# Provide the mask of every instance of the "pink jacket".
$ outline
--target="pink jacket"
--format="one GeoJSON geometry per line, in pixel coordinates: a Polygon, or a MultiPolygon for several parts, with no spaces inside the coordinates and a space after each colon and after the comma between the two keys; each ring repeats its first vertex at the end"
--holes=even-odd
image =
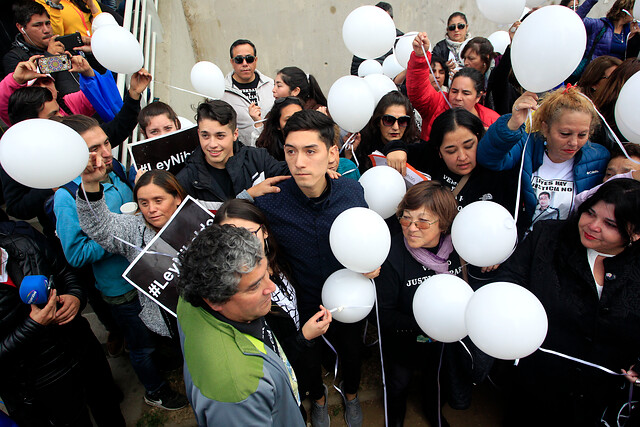
{"type": "MultiPolygon", "coordinates": [[[[430,133],[433,122],[440,114],[450,108],[443,96],[432,87],[429,78],[429,69],[426,61],[431,59],[431,52],[426,52],[427,56],[427,60],[424,57],[417,57],[414,52],[411,54],[407,69],[406,82],[408,96],[414,108],[419,112],[423,119],[421,138],[426,141],[429,140],[430,133]]],[[[500,116],[498,113],[480,104],[476,104],[475,109],[478,116],[486,128],[495,122],[500,116]]]]}
{"type": "MultiPolygon", "coordinates": [[[[0,117],[7,125],[11,125],[8,113],[8,102],[11,95],[18,89],[26,86],[26,84],[18,84],[13,77],[13,73],[9,73],[0,83],[0,117]]],[[[80,91],[64,95],[63,99],[66,105],[73,114],[83,114],[91,117],[96,112],[87,97],[80,91]]],[[[61,109],[60,114],[65,117],[68,114],[61,109]]]]}

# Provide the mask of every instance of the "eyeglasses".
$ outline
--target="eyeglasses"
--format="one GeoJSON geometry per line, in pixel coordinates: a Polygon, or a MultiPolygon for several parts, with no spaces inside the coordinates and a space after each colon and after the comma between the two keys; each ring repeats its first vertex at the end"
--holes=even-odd
{"type": "Polygon", "coordinates": [[[381,121],[383,125],[389,127],[394,125],[397,120],[399,127],[407,127],[411,119],[410,116],[406,115],[398,117],[397,118],[394,116],[386,114],[381,117],[381,121]]]}
{"type": "Polygon", "coordinates": [[[248,229],[248,231],[249,231],[257,237],[258,237],[258,232],[262,229],[262,225],[260,225],[256,230],[252,230],[248,229]]]}
{"type": "Polygon", "coordinates": [[[241,55],[237,55],[239,56],[235,56],[233,59],[236,64],[242,64],[246,59],[247,64],[250,64],[254,62],[256,58],[254,55],[247,55],[243,56],[241,55]]]}
{"type": "MultiPolygon", "coordinates": [[[[457,25],[457,29],[459,30],[463,30],[466,26],[468,24],[462,23],[458,23],[457,25]]],[[[450,24],[447,28],[448,31],[454,31],[456,28],[456,24],[450,24]]]]}
{"type": "Polygon", "coordinates": [[[429,221],[422,219],[412,220],[408,217],[403,216],[398,218],[399,222],[402,227],[410,228],[411,224],[415,223],[416,227],[421,230],[425,230],[430,228],[434,224],[440,221],[437,219],[433,221],[429,221]]]}

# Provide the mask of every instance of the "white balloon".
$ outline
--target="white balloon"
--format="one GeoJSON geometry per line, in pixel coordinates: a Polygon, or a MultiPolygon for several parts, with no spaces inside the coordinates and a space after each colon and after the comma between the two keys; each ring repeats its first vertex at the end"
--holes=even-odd
{"type": "Polygon", "coordinates": [[[372,115],[376,105],[374,97],[369,88],[368,84],[362,79],[356,76],[345,76],[338,79],[331,87],[327,99],[328,109],[333,119],[341,128],[353,133],[357,132],[366,126],[372,115]]]}
{"type": "Polygon", "coordinates": [[[635,19],[640,19],[640,2],[637,2],[636,0],[633,11],[632,13],[635,19]]]}
{"type": "Polygon", "coordinates": [[[547,0],[526,0],[526,6],[530,8],[538,7],[542,6],[545,2],[547,0]]]}
{"type": "Polygon", "coordinates": [[[387,53],[393,46],[396,35],[395,25],[393,19],[383,10],[375,6],[368,5],[359,7],[351,12],[344,21],[342,32],[344,42],[348,50],[356,56],[365,59],[375,59],[387,53]]]}
{"type": "Polygon", "coordinates": [[[213,99],[220,99],[223,97],[225,88],[224,75],[218,66],[208,61],[200,61],[193,66],[191,70],[191,82],[196,91],[213,99]]]}
{"type": "Polygon", "coordinates": [[[92,33],[94,33],[100,28],[106,26],[114,25],[118,25],[114,17],[110,14],[106,12],[102,12],[95,17],[92,22],[92,33]]]}
{"type": "Polygon", "coordinates": [[[178,119],[180,123],[181,127],[181,129],[186,129],[194,127],[196,125],[191,120],[186,118],[182,116],[178,116],[178,119]]]}
{"type": "Polygon", "coordinates": [[[547,91],[557,86],[567,79],[576,68],[582,59],[586,45],[587,37],[583,22],[577,14],[569,8],[557,5],[543,7],[530,14],[528,18],[522,22],[514,36],[511,46],[512,67],[518,82],[527,90],[539,93],[547,91]],[[540,67],[540,64],[554,64],[550,67],[540,67]]]}
{"type": "Polygon", "coordinates": [[[410,32],[405,34],[399,38],[395,46],[394,52],[396,59],[399,64],[403,69],[407,68],[411,53],[413,52],[413,48],[412,44],[418,32],[410,32]]]}
{"type": "Polygon", "coordinates": [[[494,51],[500,54],[504,54],[505,51],[511,42],[511,39],[507,31],[497,31],[486,37],[491,43],[493,45],[494,51]]]}
{"type": "Polygon", "coordinates": [[[489,201],[478,201],[465,206],[456,216],[452,225],[451,233],[453,246],[461,258],[473,265],[483,267],[495,265],[504,262],[512,251],[517,241],[517,230],[514,219],[506,209],[497,203],[489,201]]]}
{"type": "Polygon", "coordinates": [[[360,183],[364,189],[364,196],[369,208],[377,213],[383,218],[388,218],[395,214],[398,205],[406,193],[406,185],[403,177],[398,171],[391,167],[384,165],[371,168],[364,173],[359,180],[360,183]]]}
{"type": "Polygon", "coordinates": [[[335,272],[328,277],[323,286],[321,297],[323,306],[329,310],[334,310],[332,314],[333,319],[345,323],[355,323],[365,318],[372,309],[375,301],[375,287],[371,280],[358,273],[346,269],[342,269],[335,272]]]}
{"type": "Polygon", "coordinates": [[[404,71],[404,69],[398,62],[395,54],[391,54],[385,59],[382,65],[383,69],[383,74],[392,79],[394,79],[396,76],[404,71]]]}
{"type": "Polygon", "coordinates": [[[377,60],[373,59],[369,59],[362,62],[358,68],[358,76],[363,77],[374,74],[383,74],[383,70],[382,65],[377,60]]]}
{"type": "Polygon", "coordinates": [[[465,315],[465,320],[469,337],[479,349],[493,357],[505,360],[513,360],[528,356],[539,348],[546,336],[548,325],[548,321],[545,309],[536,296],[526,289],[516,284],[505,282],[496,282],[485,285],[475,292],[469,301],[465,315]]]}
{"type": "Polygon", "coordinates": [[[78,177],[87,166],[89,154],[86,142],[79,134],[69,127],[60,123],[46,119],[29,119],[15,124],[6,131],[0,141],[0,163],[10,177],[29,188],[49,189],[61,186],[78,177]]]}
{"type": "Polygon", "coordinates": [[[476,0],[477,5],[482,14],[488,19],[499,24],[509,24],[518,20],[525,6],[525,0],[476,0]]]}
{"type": "Polygon", "coordinates": [[[332,252],[339,262],[347,268],[358,273],[367,273],[375,270],[382,265],[386,258],[390,249],[391,240],[389,230],[382,217],[372,210],[360,207],[355,207],[342,212],[334,221],[330,230],[329,239],[332,252]]]}
{"type": "Polygon", "coordinates": [[[462,279],[450,274],[438,274],[430,277],[419,286],[413,298],[413,311],[416,321],[425,334],[434,339],[446,343],[458,341],[468,335],[465,321],[465,312],[469,301],[473,294],[471,287],[462,279]]]}
{"type": "Polygon", "coordinates": [[[93,35],[91,39],[91,45],[92,51],[99,63],[109,70],[123,74],[131,74],[137,72],[142,68],[144,61],[143,53],[140,44],[133,34],[120,26],[109,25],[100,27],[93,35]]]}
{"type": "Polygon", "coordinates": [[[621,133],[625,136],[628,141],[640,144],[640,124],[637,117],[637,104],[640,93],[640,73],[634,73],[625,83],[620,91],[615,107],[615,121],[621,133]]]}
{"type": "Polygon", "coordinates": [[[374,97],[374,106],[378,104],[381,98],[389,92],[399,90],[395,84],[390,78],[382,74],[371,74],[364,77],[364,80],[367,84],[370,90],[374,97]]]}

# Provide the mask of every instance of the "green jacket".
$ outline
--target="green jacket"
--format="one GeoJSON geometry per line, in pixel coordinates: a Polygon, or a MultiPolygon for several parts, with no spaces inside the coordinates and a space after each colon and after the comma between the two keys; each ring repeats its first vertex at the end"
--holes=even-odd
{"type": "Polygon", "coordinates": [[[290,365],[258,339],[239,331],[232,326],[215,318],[202,308],[196,307],[180,298],[177,310],[180,337],[185,363],[184,376],[186,392],[195,414],[199,426],[305,426],[298,403],[297,384],[290,365]]]}

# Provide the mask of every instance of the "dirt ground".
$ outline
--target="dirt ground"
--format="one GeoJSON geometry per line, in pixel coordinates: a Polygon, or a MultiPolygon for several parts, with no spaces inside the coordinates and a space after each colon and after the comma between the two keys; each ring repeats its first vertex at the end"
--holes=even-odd
{"type": "MultiPolygon", "coordinates": [[[[377,338],[375,327],[369,329],[365,342],[369,343],[363,365],[361,385],[359,395],[364,416],[364,426],[385,426],[385,421],[382,382],[379,353],[377,344],[373,344],[377,338]]],[[[443,410],[443,414],[452,427],[487,427],[500,425],[503,413],[503,404],[504,396],[492,385],[486,382],[474,388],[471,408],[464,410],[455,410],[446,405],[443,410]]],[[[195,419],[190,407],[178,411],[168,412],[142,405],[141,413],[137,421],[127,423],[138,427],[175,426],[196,426],[195,419]]],[[[329,411],[332,426],[337,427],[345,426],[342,398],[333,387],[334,382],[332,365],[328,364],[330,372],[325,371],[325,383],[329,390],[329,411]]],[[[404,426],[431,426],[421,412],[419,384],[412,384],[404,426]]],[[[184,390],[181,372],[175,371],[168,376],[172,386],[177,390],[184,390]]],[[[310,404],[307,399],[304,403],[308,414],[310,404]]],[[[339,371],[337,385],[340,379],[339,371]]]]}

